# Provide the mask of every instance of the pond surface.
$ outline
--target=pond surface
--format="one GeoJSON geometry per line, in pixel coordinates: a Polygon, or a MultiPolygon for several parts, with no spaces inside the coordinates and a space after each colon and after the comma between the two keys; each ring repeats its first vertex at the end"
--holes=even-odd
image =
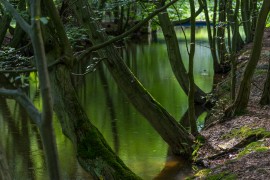
{"type": "MultiPolygon", "coordinates": [[[[107,141],[124,162],[130,168],[137,174],[144,179],[151,179],[158,175],[164,166],[166,159],[168,146],[153,129],[144,117],[141,116],[130,104],[119,88],[117,87],[109,73],[104,69],[103,74],[98,68],[96,71],[86,76],[77,86],[78,93],[82,104],[90,119],[102,133],[107,141]]],[[[37,132],[37,128],[29,122],[24,111],[13,100],[1,98],[0,103],[0,131],[1,133],[0,142],[7,155],[7,160],[14,179],[48,179],[41,147],[41,142],[37,132]]],[[[181,89],[171,70],[163,37],[158,33],[158,42],[148,45],[130,44],[125,48],[120,50],[127,64],[145,87],[162,106],[178,121],[187,109],[187,98],[181,89]]],[[[196,84],[207,92],[211,91],[213,73],[211,56],[207,42],[207,33],[205,28],[199,28],[197,31],[197,40],[194,71],[196,84]]],[[[64,179],[91,179],[79,165],[75,158],[74,151],[70,142],[62,133],[59,123],[56,121],[54,122],[61,167],[64,179]]],[[[33,99],[36,106],[40,108],[39,94],[33,73],[32,73],[31,78],[30,98],[33,99]]],[[[187,61],[186,44],[182,36],[179,36],[180,46],[185,65],[187,67],[187,61]]],[[[187,37],[189,33],[187,29],[187,37]]]]}

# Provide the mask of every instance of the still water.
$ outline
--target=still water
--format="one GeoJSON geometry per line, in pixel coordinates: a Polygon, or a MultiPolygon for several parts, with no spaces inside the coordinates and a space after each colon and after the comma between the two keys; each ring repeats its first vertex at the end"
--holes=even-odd
{"type": "MultiPolygon", "coordinates": [[[[166,144],[153,129],[147,121],[131,106],[126,98],[119,89],[106,69],[102,70],[98,69],[94,72],[87,75],[84,79],[80,79],[77,89],[81,102],[90,119],[102,133],[107,141],[124,162],[130,168],[137,174],[144,179],[151,179],[158,175],[164,166],[166,160],[167,148],[166,144]]],[[[30,122],[25,113],[13,100],[1,98],[0,101],[0,133],[1,131],[0,143],[7,155],[7,159],[13,179],[48,179],[43,157],[40,138],[37,132],[37,128],[30,122]]],[[[166,47],[164,43],[164,38],[158,33],[158,42],[150,44],[129,44],[126,48],[122,48],[121,52],[127,64],[145,87],[165,108],[178,121],[187,109],[187,98],[181,89],[172,72],[168,59],[166,47]]],[[[211,56],[207,42],[207,34],[206,29],[201,28],[197,30],[197,40],[194,71],[196,84],[207,92],[211,91],[213,73],[211,56]]],[[[64,179],[91,179],[88,175],[80,166],[76,160],[73,147],[69,141],[62,133],[59,123],[55,120],[54,124],[59,154],[60,164],[64,179]]],[[[37,90],[37,81],[32,73],[31,80],[30,97],[34,102],[37,107],[40,107],[39,94],[37,90]]],[[[179,35],[180,47],[186,68],[188,66],[187,61],[186,44],[181,35],[179,35]]],[[[187,36],[190,33],[186,30],[187,36]]]]}

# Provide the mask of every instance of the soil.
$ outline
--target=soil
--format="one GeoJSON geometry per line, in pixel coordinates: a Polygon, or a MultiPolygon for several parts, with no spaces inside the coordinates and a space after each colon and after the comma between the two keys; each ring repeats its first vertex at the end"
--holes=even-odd
{"type": "MultiPolygon", "coordinates": [[[[263,40],[263,46],[260,59],[255,72],[252,82],[252,86],[250,98],[246,113],[224,121],[220,118],[222,115],[216,117],[214,122],[210,122],[211,126],[203,130],[200,134],[205,137],[206,141],[199,150],[197,160],[201,163],[203,171],[200,168],[195,174],[194,179],[250,179],[263,180],[270,179],[270,140],[269,136],[270,126],[270,106],[261,106],[259,103],[266,78],[268,69],[268,65],[270,57],[270,31],[268,28],[265,32],[263,40]],[[244,152],[245,152],[243,156],[239,156],[244,152]],[[238,146],[241,141],[242,145],[238,146]],[[255,144],[256,147],[251,147],[255,144]]],[[[239,85],[241,74],[244,70],[244,66],[247,62],[253,46],[252,42],[244,47],[238,57],[238,85],[239,85]]],[[[220,106],[219,111],[226,108],[226,107],[220,106]]],[[[224,106],[226,106],[230,103],[224,103],[224,106]]]]}

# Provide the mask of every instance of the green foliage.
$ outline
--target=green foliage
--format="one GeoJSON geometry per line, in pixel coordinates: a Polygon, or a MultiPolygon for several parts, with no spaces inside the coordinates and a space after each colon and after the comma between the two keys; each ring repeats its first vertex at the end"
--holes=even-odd
{"type": "Polygon", "coordinates": [[[198,135],[196,138],[195,142],[192,147],[194,150],[192,154],[192,159],[195,160],[197,158],[198,154],[198,152],[200,148],[205,142],[205,137],[201,135],[198,135]]]}
{"type": "Polygon", "coordinates": [[[88,37],[86,29],[79,27],[71,26],[69,25],[65,27],[67,35],[68,38],[71,44],[74,49],[81,49],[79,48],[84,47],[84,44],[83,43],[88,40],[88,37]]]}
{"type": "Polygon", "coordinates": [[[240,158],[244,156],[245,155],[249,154],[253,152],[263,152],[269,150],[269,148],[265,146],[263,142],[259,141],[255,142],[250,143],[248,146],[247,146],[238,154],[237,158],[240,158]]]}

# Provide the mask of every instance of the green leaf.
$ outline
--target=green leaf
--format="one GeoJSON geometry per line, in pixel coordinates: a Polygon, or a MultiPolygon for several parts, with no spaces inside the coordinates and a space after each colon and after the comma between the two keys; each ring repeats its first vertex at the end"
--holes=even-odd
{"type": "Polygon", "coordinates": [[[45,26],[48,22],[49,18],[50,17],[41,17],[40,20],[45,26]]]}

